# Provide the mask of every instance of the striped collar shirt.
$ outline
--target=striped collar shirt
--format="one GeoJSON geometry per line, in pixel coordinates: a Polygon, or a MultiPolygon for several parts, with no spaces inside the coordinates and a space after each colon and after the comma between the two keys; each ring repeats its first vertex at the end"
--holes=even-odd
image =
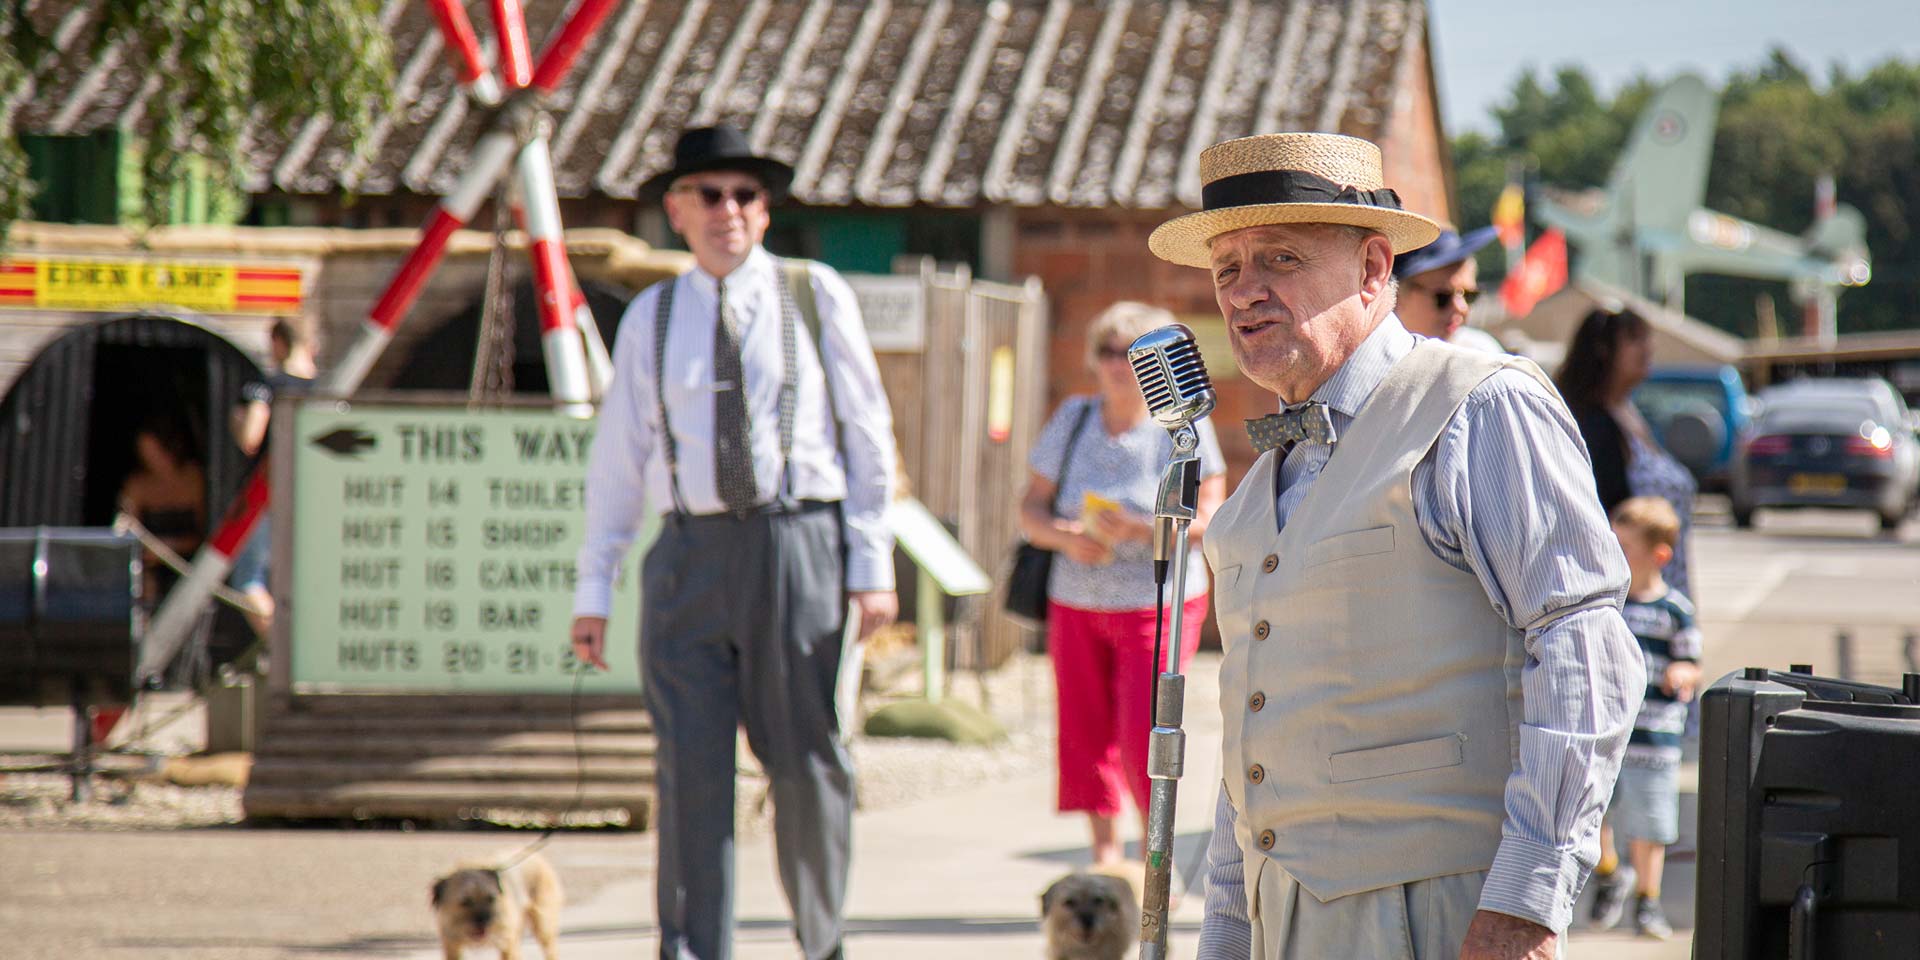
{"type": "MultiPolygon", "coordinates": [[[[688,514],[724,513],[714,476],[714,346],[720,279],[697,267],[683,276],[649,287],[631,302],[620,324],[613,356],[615,379],[601,408],[588,474],[586,536],[578,560],[575,615],[604,615],[610,606],[613,576],[645,517],[675,511],[673,478],[661,438],[663,393],[674,442],[679,492],[688,514]],[[664,366],[655,362],[657,299],[670,283],[674,290],[664,366]],[[664,383],[657,383],[656,369],[665,370],[664,383]]],[[[891,413],[855,297],[843,277],[825,265],[814,263],[808,268],[823,333],[817,342],[796,314],[795,429],[790,469],[792,499],[842,501],[847,549],[846,587],[856,591],[893,589],[892,538],[884,519],[896,468],[891,413]],[[832,377],[831,403],[840,420],[841,444],[837,447],[823,372],[832,377]]],[[[761,503],[774,501],[787,483],[778,427],[783,378],[781,264],[758,246],[725,280],[728,303],[738,317],[752,460],[761,503]]]]}
{"type": "MultiPolygon", "coordinates": [[[[1523,713],[1515,775],[1506,785],[1504,836],[1483,889],[1479,908],[1520,917],[1565,933],[1575,899],[1599,854],[1598,832],[1645,684],[1641,650],[1620,616],[1629,573],[1595,493],[1592,470],[1576,425],[1556,392],[1523,371],[1507,368],[1474,389],[1411,476],[1415,515],[1427,547],[1441,560],[1478,578],[1494,608],[1523,638],[1529,656],[1522,668],[1523,713]]],[[[1234,840],[1235,812],[1222,789],[1208,855],[1208,889],[1199,960],[1247,957],[1252,949],[1240,850],[1234,840]]],[[[1310,399],[1328,404],[1336,435],[1346,430],[1391,368],[1421,340],[1390,314],[1310,399]]],[[[1337,448],[1335,443],[1302,442],[1288,451],[1279,471],[1277,506],[1283,528],[1337,448]]]]}

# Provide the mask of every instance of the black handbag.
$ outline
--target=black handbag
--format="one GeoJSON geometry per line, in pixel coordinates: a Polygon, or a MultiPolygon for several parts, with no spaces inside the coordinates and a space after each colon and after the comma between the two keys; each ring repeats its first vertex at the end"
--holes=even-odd
{"type": "MultiPolygon", "coordinates": [[[[1034,545],[1023,540],[1015,549],[1009,569],[1003,607],[1008,616],[1023,625],[1038,631],[1044,631],[1048,608],[1048,589],[1054,552],[1034,545]]],[[[1050,507],[1050,515],[1057,516],[1060,497],[1077,443],[1095,403],[1088,401],[1079,412],[1065,448],[1059,478],[1050,507]]]]}

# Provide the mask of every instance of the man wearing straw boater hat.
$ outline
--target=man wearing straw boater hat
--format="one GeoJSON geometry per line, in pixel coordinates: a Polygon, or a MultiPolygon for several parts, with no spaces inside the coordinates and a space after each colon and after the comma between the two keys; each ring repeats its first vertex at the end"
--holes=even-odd
{"type": "Polygon", "coordinates": [[[1281,412],[1247,423],[1260,457],[1209,527],[1204,549],[1216,579],[1215,608],[1227,654],[1221,670],[1224,781],[1208,863],[1209,885],[1201,958],[1556,958],[1577,895],[1598,855],[1597,833],[1645,682],[1641,655],[1619,612],[1629,575],[1595,493],[1578,430],[1548,379],[1527,360],[1471,351],[1410,334],[1394,315],[1393,257],[1435,240],[1437,224],[1405,210],[1381,181],[1380,150],[1363,139],[1296,132],[1225,141],[1202,153],[1203,210],[1160,225],[1148,243],[1161,259],[1209,270],[1237,364],[1249,379],[1276,394],[1281,412]]]}

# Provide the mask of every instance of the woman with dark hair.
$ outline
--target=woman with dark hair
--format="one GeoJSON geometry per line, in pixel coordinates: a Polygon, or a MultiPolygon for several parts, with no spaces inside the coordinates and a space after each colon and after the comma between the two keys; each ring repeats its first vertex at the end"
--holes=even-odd
{"type": "MultiPolygon", "coordinates": [[[[120,510],[133,518],[180,556],[190,559],[203,543],[207,529],[206,482],[202,456],[188,426],[171,417],[157,414],[144,420],[134,436],[135,468],[124,480],[118,497],[120,510]]],[[[144,602],[155,606],[179,577],[149,552],[144,559],[144,602]]]]}
{"type": "Polygon", "coordinates": [[[1633,496],[1659,496],[1669,501],[1680,516],[1681,531],[1670,562],[1662,571],[1663,578],[1678,591],[1698,601],[1689,581],[1691,510],[1697,484],[1689,471],[1658,444],[1648,424],[1630,400],[1633,391],[1647,377],[1652,361],[1652,327],[1645,318],[1628,309],[1599,306],[1589,313],[1576,331],[1555,380],[1580,429],[1591,456],[1599,499],[1609,515],[1619,503],[1633,496]]]}

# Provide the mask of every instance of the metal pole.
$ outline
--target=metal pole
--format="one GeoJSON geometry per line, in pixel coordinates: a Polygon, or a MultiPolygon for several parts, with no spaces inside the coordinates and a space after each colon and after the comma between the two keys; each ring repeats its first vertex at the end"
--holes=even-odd
{"type": "Polygon", "coordinates": [[[1174,452],[1163,478],[1155,513],[1162,532],[1159,543],[1172,545],[1166,559],[1173,591],[1166,597],[1171,623],[1167,633],[1168,641],[1155,688],[1155,720],[1150,735],[1148,766],[1150,789],[1146,839],[1146,867],[1141,919],[1141,957],[1145,960],[1164,960],[1168,955],[1168,922],[1178,781],[1183,772],[1185,739],[1183,728],[1184,682],[1180,664],[1184,640],[1183,613],[1189,548],[1189,525],[1196,515],[1198,478],[1198,434],[1189,423],[1173,430],[1174,452]]]}
{"type": "Polygon", "coordinates": [[[514,90],[526,87],[530,82],[532,74],[531,53],[523,12],[519,0],[493,0],[492,9],[500,55],[499,59],[507,89],[514,90]]]}
{"type": "Polygon", "coordinates": [[[247,539],[267,505],[269,497],[267,463],[264,459],[255,469],[242,495],[216,533],[196,554],[188,574],[176,584],[158,609],[140,645],[140,657],[135,677],[137,686],[143,686],[167,667],[196,620],[206,600],[226,577],[235,556],[247,539]]]}
{"type": "Polygon", "coordinates": [[[446,45],[457,55],[458,82],[475,101],[489,106],[496,105],[501,99],[500,86],[486,66],[479,41],[464,7],[458,0],[426,0],[426,5],[436,20],[446,45]]]}
{"type": "Polygon", "coordinates": [[[944,594],[929,572],[922,566],[918,571],[916,594],[917,606],[916,629],[923,652],[925,699],[930,703],[940,703],[944,695],[946,651],[945,647],[944,594]]]}
{"type": "Polygon", "coordinates": [[[517,165],[518,180],[524,207],[550,392],[559,408],[570,414],[583,417],[592,415],[588,367],[572,304],[573,279],[566,255],[549,149],[542,130],[527,141],[521,149],[517,165]]]}

